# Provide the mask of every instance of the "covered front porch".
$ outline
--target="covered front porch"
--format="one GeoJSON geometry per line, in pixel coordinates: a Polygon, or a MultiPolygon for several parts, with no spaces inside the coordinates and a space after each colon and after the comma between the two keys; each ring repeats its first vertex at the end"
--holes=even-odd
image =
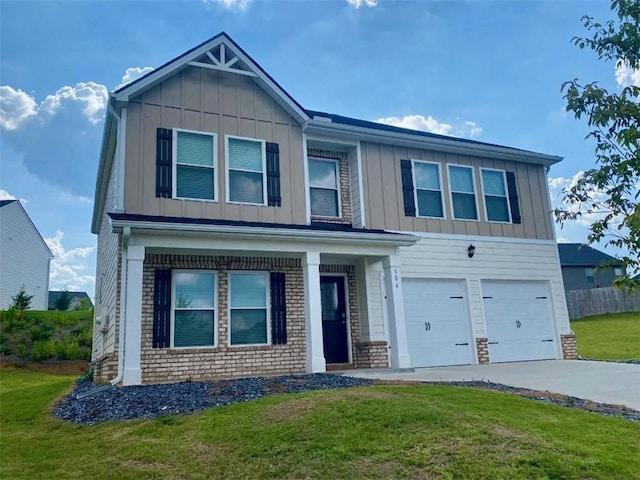
{"type": "Polygon", "coordinates": [[[114,230],[123,233],[122,271],[126,284],[121,330],[120,371],[124,385],[204,378],[285,373],[324,372],[333,365],[341,367],[407,367],[409,363],[404,317],[399,246],[413,244],[412,236],[341,227],[252,225],[184,222],[176,228],[175,223],[153,218],[120,218],[112,219],[114,230]],[[193,273],[214,284],[211,304],[187,315],[211,319],[213,334],[210,341],[194,346],[175,341],[187,308],[176,304],[176,283],[193,273]],[[250,321],[261,334],[249,342],[239,342],[242,322],[250,321]],[[264,301],[257,300],[261,294],[249,299],[248,291],[264,284],[264,301]],[[158,271],[172,279],[158,284],[158,271]],[[158,292],[164,288],[165,300],[159,299],[158,292]],[[242,288],[240,278],[249,286],[242,288]],[[168,307],[159,308],[163,300],[168,307]]]}

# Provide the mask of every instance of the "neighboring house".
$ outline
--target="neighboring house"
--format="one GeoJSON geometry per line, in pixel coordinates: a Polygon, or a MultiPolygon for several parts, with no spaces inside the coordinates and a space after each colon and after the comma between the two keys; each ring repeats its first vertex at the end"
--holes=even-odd
{"type": "Polygon", "coordinates": [[[0,200],[0,309],[6,309],[12,305],[12,299],[23,286],[26,293],[33,296],[30,307],[34,310],[47,310],[47,295],[49,283],[50,263],[53,256],[49,248],[26,212],[20,201],[16,200],[0,200]]]}
{"type": "Polygon", "coordinates": [[[624,269],[622,263],[619,259],[581,243],[559,243],[558,248],[565,290],[574,290],[607,287],[612,286],[613,280],[624,275],[624,269]]]}
{"type": "Polygon", "coordinates": [[[196,47],[110,95],[99,165],[92,229],[98,236],[96,307],[93,360],[97,378],[127,385],[212,377],[324,371],[328,368],[414,367],[576,357],[575,340],[570,329],[550,210],[546,171],[561,158],[517,149],[405,129],[304,109],[224,32],[196,47]]]}
{"type": "MultiPolygon", "coordinates": [[[[88,300],[89,305],[93,305],[87,293],[83,291],[67,291],[67,293],[70,298],[70,302],[68,310],[72,310],[79,306],[84,299],[88,300]]],[[[64,291],[49,291],[48,296],[48,310],[56,310],[56,303],[60,297],[64,294],[64,291]]]]}

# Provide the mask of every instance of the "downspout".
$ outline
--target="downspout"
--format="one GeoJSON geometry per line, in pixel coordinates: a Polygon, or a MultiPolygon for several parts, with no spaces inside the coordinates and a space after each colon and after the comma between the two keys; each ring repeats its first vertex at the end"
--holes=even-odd
{"type": "Polygon", "coordinates": [[[120,308],[119,329],[118,352],[118,363],[117,376],[111,381],[111,385],[116,385],[122,381],[124,369],[124,355],[125,351],[124,347],[125,343],[125,339],[126,299],[127,285],[126,281],[127,277],[127,271],[126,267],[127,263],[127,247],[129,242],[131,230],[130,227],[124,227],[122,235],[122,249],[120,291],[120,308]]]}

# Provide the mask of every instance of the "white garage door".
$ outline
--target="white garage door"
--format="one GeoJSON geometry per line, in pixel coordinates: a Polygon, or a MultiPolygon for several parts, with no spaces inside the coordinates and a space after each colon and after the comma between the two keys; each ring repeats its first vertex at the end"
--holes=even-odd
{"type": "Polygon", "coordinates": [[[472,350],[470,340],[466,292],[464,281],[433,279],[414,279],[404,278],[403,289],[408,346],[412,367],[471,364],[472,360],[472,350]]]}
{"type": "Polygon", "coordinates": [[[491,363],[502,362],[549,359],[556,358],[556,336],[554,332],[551,302],[545,282],[527,281],[506,281],[482,280],[482,288],[484,309],[489,347],[489,355],[491,363]]]}

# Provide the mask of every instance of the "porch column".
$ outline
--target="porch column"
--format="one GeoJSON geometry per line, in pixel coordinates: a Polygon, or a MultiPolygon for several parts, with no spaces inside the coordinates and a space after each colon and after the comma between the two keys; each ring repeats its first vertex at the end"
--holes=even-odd
{"type": "Polygon", "coordinates": [[[127,246],[126,282],[126,300],[124,318],[125,325],[124,346],[124,366],[122,382],[124,386],[141,384],[141,339],[142,331],[141,327],[142,313],[143,283],[143,265],[145,254],[145,246],[127,246]]]}
{"type": "Polygon", "coordinates": [[[320,290],[320,274],[319,270],[320,260],[320,256],[319,252],[305,252],[302,261],[304,285],[305,319],[306,347],[306,371],[309,373],[320,373],[326,371],[326,364],[324,355],[320,290]]]}
{"type": "Polygon", "coordinates": [[[408,368],[410,365],[410,359],[408,349],[406,330],[402,287],[401,266],[400,256],[395,255],[391,255],[384,258],[383,262],[385,286],[387,301],[390,348],[390,368],[408,368]]]}

